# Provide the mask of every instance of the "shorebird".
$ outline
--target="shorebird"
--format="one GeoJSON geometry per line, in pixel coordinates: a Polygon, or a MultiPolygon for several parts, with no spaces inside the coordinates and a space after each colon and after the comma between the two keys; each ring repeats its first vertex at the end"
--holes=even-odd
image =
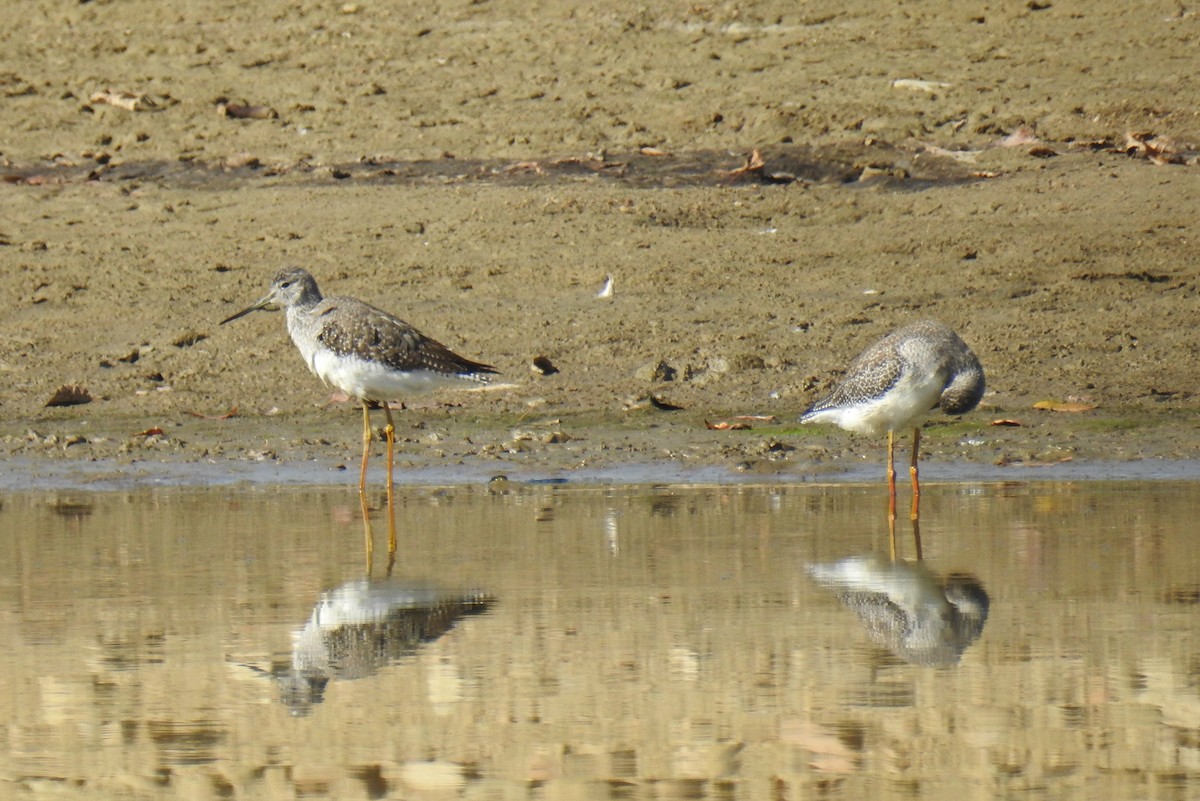
{"type": "Polygon", "coordinates": [[[369,412],[373,405],[381,405],[386,415],[387,468],[387,498],[389,517],[389,555],[395,552],[393,477],[394,425],[388,404],[402,396],[448,386],[481,386],[489,383],[498,370],[488,365],[464,358],[397,317],[352,297],[323,297],[313,276],[299,267],[285,267],[275,276],[268,293],[249,307],[221,321],[222,325],[258,310],[285,310],[288,333],[310,370],[325,383],[360,401],[363,412],[363,450],[360,468],[359,494],[370,548],[370,529],[366,499],[366,472],[372,437],[369,412]]]}
{"type": "Polygon", "coordinates": [[[894,434],[911,426],[914,432],[910,472],[913,493],[912,518],[917,518],[919,493],[918,462],[921,424],[936,407],[951,415],[961,415],[975,408],[984,394],[985,382],[983,369],[974,353],[952,329],[938,321],[924,320],[906,325],[872,345],[852,362],[841,380],[828,395],[810,406],[799,419],[803,423],[831,423],[850,431],[876,436],[886,432],[888,436],[887,465],[891,516],[895,516],[894,434]]]}

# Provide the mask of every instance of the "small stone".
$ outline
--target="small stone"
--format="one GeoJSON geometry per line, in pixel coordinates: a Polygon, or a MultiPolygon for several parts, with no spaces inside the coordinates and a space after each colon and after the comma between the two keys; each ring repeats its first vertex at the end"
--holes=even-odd
{"type": "Polygon", "coordinates": [[[642,366],[636,370],[634,376],[637,380],[649,383],[674,381],[678,371],[663,360],[659,360],[642,366]]]}

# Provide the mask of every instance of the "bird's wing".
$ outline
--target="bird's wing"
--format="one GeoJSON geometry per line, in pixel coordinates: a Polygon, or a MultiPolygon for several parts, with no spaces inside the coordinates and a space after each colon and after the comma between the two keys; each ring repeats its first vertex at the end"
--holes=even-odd
{"type": "Polygon", "coordinates": [[[428,370],[448,374],[496,373],[495,368],[461,357],[439,342],[427,336],[400,318],[364,303],[343,298],[329,298],[318,313],[321,324],[318,340],[337,355],[355,355],[378,362],[398,371],[428,370]]]}
{"type": "Polygon", "coordinates": [[[844,378],[836,385],[829,395],[813,404],[809,411],[816,412],[824,409],[855,405],[880,396],[895,385],[901,376],[902,368],[901,362],[895,358],[881,358],[878,353],[867,351],[859,356],[848,368],[844,378]]]}

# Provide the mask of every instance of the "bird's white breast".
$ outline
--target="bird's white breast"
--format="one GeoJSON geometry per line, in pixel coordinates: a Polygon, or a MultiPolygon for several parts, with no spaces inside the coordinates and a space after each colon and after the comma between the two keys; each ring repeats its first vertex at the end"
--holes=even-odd
{"type": "Polygon", "coordinates": [[[875,436],[919,425],[936,405],[945,381],[937,376],[921,381],[914,381],[909,373],[905,373],[895,385],[881,395],[851,405],[831,408],[812,414],[804,422],[830,423],[850,431],[875,436]]]}
{"type": "Polygon", "coordinates": [[[407,395],[426,392],[443,387],[462,385],[466,380],[462,377],[425,369],[402,371],[392,370],[377,362],[369,361],[353,355],[337,356],[326,350],[316,350],[308,359],[311,371],[323,381],[355,398],[379,401],[397,400],[407,395]]]}

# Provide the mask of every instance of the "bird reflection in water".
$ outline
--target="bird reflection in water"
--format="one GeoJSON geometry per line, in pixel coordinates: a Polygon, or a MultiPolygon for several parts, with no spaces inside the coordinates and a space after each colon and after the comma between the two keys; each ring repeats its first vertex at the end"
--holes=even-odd
{"type": "Polygon", "coordinates": [[[888,650],[899,658],[912,664],[943,667],[956,665],[964,652],[981,636],[989,611],[989,597],[978,579],[966,573],[952,573],[942,578],[921,561],[919,531],[914,520],[914,539],[918,554],[916,562],[896,559],[894,535],[890,560],[878,555],[851,556],[834,562],[810,564],[806,570],[816,583],[833,593],[840,603],[856,614],[872,642],[888,650]]]}
{"type": "Polygon", "coordinates": [[[294,715],[305,715],[324,700],[325,689],[330,680],[350,680],[372,676],[384,668],[417,653],[421,646],[436,640],[449,631],[464,617],[485,612],[494,604],[494,598],[482,593],[450,593],[423,585],[391,579],[377,580],[363,579],[350,582],[322,594],[308,622],[294,633],[291,664],[274,667],[272,672],[279,684],[282,701],[294,715]]]}

